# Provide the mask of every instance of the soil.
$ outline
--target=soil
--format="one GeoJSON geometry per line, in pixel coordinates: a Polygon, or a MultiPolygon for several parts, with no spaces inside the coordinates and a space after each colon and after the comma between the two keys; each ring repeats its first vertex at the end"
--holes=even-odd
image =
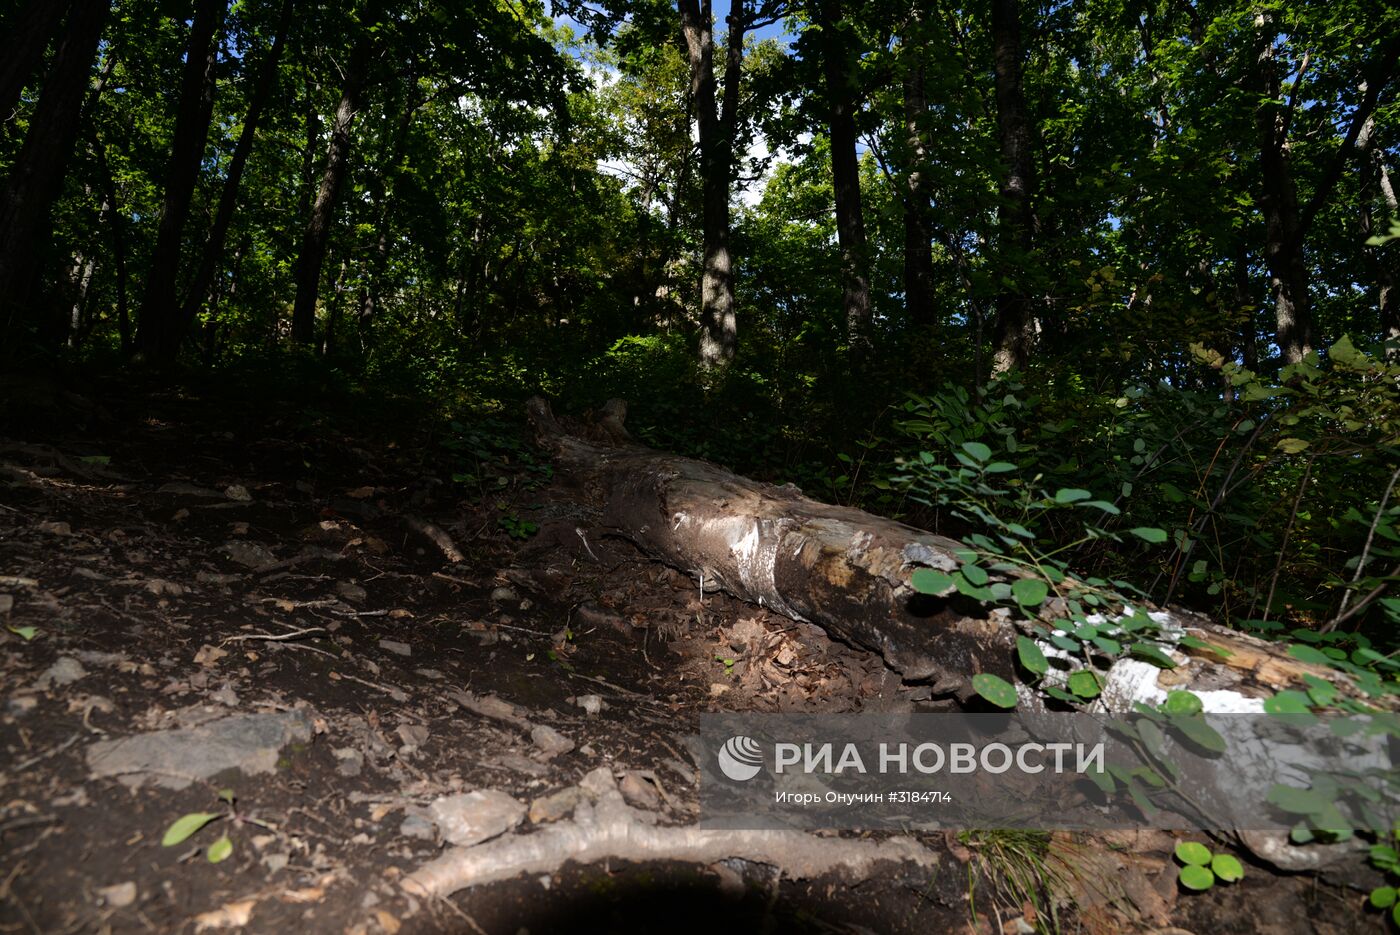
{"type": "Polygon", "coordinates": [[[1166,834],[1099,843],[1055,835],[1051,856],[1079,869],[1091,865],[1114,881],[1061,886],[1047,904],[1007,890],[976,841],[943,834],[922,839],[942,857],[934,874],[899,866],[856,886],[837,876],[784,880],[760,864],[598,863],[473,888],[431,902],[408,895],[398,882],[446,847],[427,815],[434,799],[479,789],[501,790],[527,806],[607,766],[633,805],[672,825],[696,820],[695,772],[682,740],[706,710],[860,711],[928,703],[869,654],[829,641],[820,631],[696,587],[695,581],[641,558],[625,542],[592,537],[588,507],[507,429],[467,425],[450,430],[383,401],[347,400],[318,409],[228,384],[157,393],[120,383],[87,386],[81,396],[32,379],[0,387],[0,674],[0,932],[158,931],[375,932],[1012,932],[1057,926],[1064,931],[1350,931],[1374,925],[1358,893],[1253,867],[1235,890],[1179,897],[1166,834]],[[90,757],[101,742],[255,713],[296,715],[311,729],[279,751],[269,772],[94,777],[90,757]],[[194,811],[220,816],[178,844],[161,844],[171,823],[194,811]],[[554,753],[529,733],[543,724],[572,744],[554,753]],[[226,834],[233,850],[218,863],[216,843],[226,834]]]}

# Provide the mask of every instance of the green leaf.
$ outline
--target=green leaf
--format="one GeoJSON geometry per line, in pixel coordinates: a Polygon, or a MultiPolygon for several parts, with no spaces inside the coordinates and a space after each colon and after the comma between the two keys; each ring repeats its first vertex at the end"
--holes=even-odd
{"type": "Polygon", "coordinates": [[[1188,889],[1195,891],[1204,891],[1209,889],[1214,885],[1215,877],[1210,868],[1193,864],[1181,868],[1179,872],[1179,879],[1182,885],[1188,889]]]}
{"type": "Polygon", "coordinates": [[[1292,644],[1288,650],[1289,655],[1298,660],[1307,663],[1331,666],[1332,659],[1319,650],[1310,646],[1299,644],[1292,644]]]}
{"type": "Polygon", "coordinates": [[[84,456],[79,459],[82,463],[97,466],[108,466],[111,460],[111,456],[101,455],[90,455],[84,456]]]}
{"type": "Polygon", "coordinates": [[[1054,501],[1059,504],[1068,504],[1083,500],[1089,499],[1093,495],[1090,491],[1078,488],[1060,488],[1054,496],[1054,501]]]}
{"type": "Polygon", "coordinates": [[[986,584],[989,576],[986,570],[975,564],[964,564],[960,569],[964,577],[972,584],[979,587],[986,584]]]}
{"type": "Polygon", "coordinates": [[[1171,717],[1170,727],[1179,732],[1195,745],[1211,753],[1223,754],[1226,749],[1226,741],[1201,715],[1177,715],[1171,717]]]}
{"type": "Polygon", "coordinates": [[[222,813],[195,812],[184,815],[171,824],[165,833],[162,842],[162,846],[173,846],[181,843],[210,823],[222,817],[222,813]]]}
{"type": "Polygon", "coordinates": [[[1036,607],[1043,603],[1047,597],[1049,592],[1047,583],[1041,579],[1031,578],[1021,578],[1013,582],[1011,586],[1013,596],[1019,604],[1025,607],[1036,607]]]}
{"type": "Polygon", "coordinates": [[[1320,812],[1332,803],[1327,797],[1315,789],[1303,789],[1274,783],[1267,796],[1268,801],[1287,813],[1301,815],[1310,815],[1320,812]]]}
{"type": "Polygon", "coordinates": [[[1003,679],[991,673],[980,673],[972,677],[971,684],[976,693],[989,702],[1001,708],[1015,708],[1017,701],[1017,696],[1015,688],[1003,679]]]}
{"type": "Polygon", "coordinates": [[[17,627],[13,626],[8,627],[9,630],[19,636],[27,642],[32,641],[37,634],[37,629],[33,626],[26,625],[17,627]]]}
{"type": "Polygon", "coordinates": [[[1288,714],[1293,715],[1310,713],[1310,700],[1307,695],[1295,690],[1284,690],[1265,700],[1264,707],[1266,713],[1275,714],[1288,714]]]}
{"type": "Polygon", "coordinates": [[[1106,654],[1113,656],[1119,655],[1122,651],[1123,647],[1118,641],[1108,637],[1100,636],[1096,636],[1090,638],[1096,647],[1106,654]]]}
{"type": "Polygon", "coordinates": [[[1276,443],[1276,447],[1287,454],[1297,454],[1309,447],[1310,442],[1306,440],[1297,438],[1285,438],[1276,443]]]}
{"type": "Polygon", "coordinates": [[[1163,710],[1170,715],[1194,715],[1202,712],[1203,706],[1199,697],[1188,691],[1175,690],[1169,692],[1163,705],[1163,710]]]}
{"type": "Polygon", "coordinates": [[[1244,868],[1238,859],[1232,855],[1226,854],[1218,854],[1213,857],[1210,865],[1211,869],[1217,878],[1224,882],[1234,882],[1240,880],[1244,874],[1244,868]]]}
{"type": "Polygon", "coordinates": [[[1129,645],[1129,653],[1151,663],[1161,668],[1168,669],[1175,668],[1177,664],[1159,648],[1151,644],[1139,642],[1129,645]]]}
{"type": "Polygon", "coordinates": [[[980,463],[986,463],[991,457],[992,452],[988,446],[979,442],[965,442],[962,446],[963,450],[971,457],[980,463]]]}
{"type": "Polygon", "coordinates": [[[1091,699],[1096,697],[1101,693],[1103,685],[1102,677],[1095,671],[1087,669],[1081,669],[1071,674],[1067,681],[1067,686],[1075,695],[1085,699],[1091,699]]]}
{"type": "Polygon", "coordinates": [[[1035,641],[1019,634],[1016,641],[1019,660],[1024,668],[1037,675],[1043,675],[1047,672],[1049,667],[1048,662],[1042,651],[1035,641]]]}
{"type": "Polygon", "coordinates": [[[954,579],[949,575],[943,572],[926,568],[919,568],[914,570],[911,579],[911,584],[917,592],[934,595],[941,595],[954,586],[954,579]]]}
{"type": "Polygon", "coordinates": [[[1159,544],[1167,541],[1168,535],[1166,531],[1162,529],[1154,527],[1136,527],[1129,530],[1130,533],[1150,543],[1159,544]]]}
{"type": "Polygon", "coordinates": [[[1005,473],[1017,470],[1017,465],[1006,462],[994,462],[987,465],[984,470],[988,473],[1005,473]]]}
{"type": "Polygon", "coordinates": [[[206,855],[209,863],[219,863],[226,859],[231,855],[233,848],[233,844],[229,837],[225,834],[210,845],[206,855]]]}
{"type": "Polygon", "coordinates": [[[1089,500],[1078,504],[1081,507],[1092,507],[1110,515],[1119,515],[1121,512],[1119,508],[1110,502],[1101,500],[1089,500]]]}
{"type": "Polygon", "coordinates": [[[1379,909],[1383,909],[1390,908],[1396,904],[1397,900],[1397,896],[1400,892],[1394,887],[1386,886],[1375,889],[1370,893],[1369,901],[1372,906],[1379,909]]]}
{"type": "Polygon", "coordinates": [[[1211,848],[1206,847],[1198,841],[1179,841],[1176,846],[1176,858],[1183,864],[1195,864],[1200,867],[1211,863],[1211,848]]]}

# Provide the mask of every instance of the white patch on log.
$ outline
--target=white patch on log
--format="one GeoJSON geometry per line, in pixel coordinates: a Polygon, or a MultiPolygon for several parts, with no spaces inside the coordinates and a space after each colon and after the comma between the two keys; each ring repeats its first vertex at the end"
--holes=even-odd
{"type": "MultiPolygon", "coordinates": [[[[1137,659],[1123,658],[1112,664],[1105,675],[1103,688],[1094,708],[1113,713],[1129,713],[1135,702],[1155,707],[1166,701],[1167,691],[1157,683],[1161,670],[1154,664],[1137,659]]],[[[1211,714],[1264,713],[1264,699],[1252,697],[1230,690],[1190,690],[1201,700],[1204,713],[1211,714]]],[[[1081,658],[1045,641],[1035,640],[1047,659],[1063,660],[1070,666],[1067,670],[1052,668],[1043,679],[1046,683],[1064,689],[1070,673],[1086,667],[1081,658]]],[[[1184,627],[1168,613],[1154,610],[1147,615],[1157,624],[1165,641],[1173,643],[1186,633],[1184,627]]],[[[1044,699],[1033,686],[1017,684],[1019,702],[1033,709],[1044,708],[1044,699]]],[[[1109,620],[1099,613],[1084,618],[1098,627],[1109,620]]],[[[1128,607],[1115,621],[1131,616],[1134,608],[1128,607]]],[[[1055,630],[1055,635],[1068,635],[1066,630],[1055,630]]],[[[1110,633],[1116,637],[1122,633],[1110,633]]]]}

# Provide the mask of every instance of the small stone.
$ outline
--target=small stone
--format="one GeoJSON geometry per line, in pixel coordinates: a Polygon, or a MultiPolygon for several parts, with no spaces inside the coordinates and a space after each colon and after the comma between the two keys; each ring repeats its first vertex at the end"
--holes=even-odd
{"type": "Polygon", "coordinates": [[[361,773],[364,763],[364,756],[359,750],[348,747],[333,749],[333,754],[339,762],[336,771],[341,775],[349,777],[357,776],[361,773]]]}
{"type": "Polygon", "coordinates": [[[237,484],[228,486],[224,491],[224,494],[228,499],[240,502],[251,502],[253,498],[245,486],[237,484]]]}
{"type": "Polygon", "coordinates": [[[37,698],[31,694],[19,694],[10,697],[6,704],[7,714],[18,717],[23,716],[34,710],[37,705],[37,698]]]}
{"type": "Polygon", "coordinates": [[[587,795],[576,785],[557,792],[534,800],[530,806],[528,816],[533,824],[542,824],[560,820],[571,814],[576,807],[587,799],[587,795]]]}
{"type": "Polygon", "coordinates": [[[494,588],[490,595],[490,600],[496,603],[514,602],[519,599],[517,594],[512,588],[502,586],[494,588]]]}
{"type": "Polygon", "coordinates": [[[657,787],[644,773],[634,770],[628,770],[623,775],[618,787],[627,802],[637,808],[650,811],[657,810],[660,806],[661,802],[657,787]]]}
{"type": "Polygon", "coordinates": [[[378,644],[381,649],[405,657],[410,656],[412,651],[411,646],[405,643],[386,639],[380,639],[378,644]]]}
{"type": "Polygon", "coordinates": [[[414,669],[415,675],[432,680],[441,680],[446,677],[441,671],[429,668],[414,669]]]}
{"type": "Polygon", "coordinates": [[[532,740],[546,758],[550,758],[573,750],[575,746],[574,742],[553,728],[546,725],[535,725],[531,730],[530,734],[532,740]]]}
{"type": "Polygon", "coordinates": [[[36,681],[35,687],[41,690],[49,688],[71,684],[86,676],[86,671],[77,659],[70,657],[62,657],[42,673],[36,681]]]}
{"type": "Polygon", "coordinates": [[[237,695],[230,684],[226,683],[216,691],[210,693],[207,697],[211,700],[230,707],[237,707],[239,700],[237,695]]]}
{"type": "Polygon", "coordinates": [[[434,825],[430,820],[417,813],[410,813],[404,819],[400,826],[399,833],[405,837],[432,840],[434,836],[434,825]]]}
{"type": "Polygon", "coordinates": [[[70,524],[62,521],[45,521],[37,524],[36,528],[40,531],[51,535],[64,536],[70,536],[72,533],[70,524]]]}
{"type": "Polygon", "coordinates": [[[115,908],[124,908],[133,904],[137,896],[137,886],[132,880],[123,883],[97,888],[95,892],[103,904],[115,908]]]}
{"type": "Polygon", "coordinates": [[[363,603],[367,598],[367,590],[361,586],[352,582],[340,581],[336,585],[336,592],[342,598],[353,603],[363,603]]]}
{"type": "Polygon", "coordinates": [[[603,709],[604,705],[601,696],[594,694],[576,696],[574,700],[575,704],[584,710],[587,715],[591,716],[595,716],[603,709]]]}
{"type": "Polygon", "coordinates": [[[289,862],[289,854],[279,852],[267,854],[262,858],[262,862],[270,873],[274,873],[285,868],[289,862]]]}
{"type": "Polygon", "coordinates": [[[236,563],[255,570],[261,570],[276,564],[276,558],[267,548],[257,543],[238,540],[231,540],[222,547],[222,551],[228,558],[236,563]]]}
{"type": "Polygon", "coordinates": [[[469,793],[436,799],[429,808],[442,837],[454,845],[470,846],[495,837],[513,828],[522,821],[526,813],[526,806],[500,790],[479,790],[469,793]]]}

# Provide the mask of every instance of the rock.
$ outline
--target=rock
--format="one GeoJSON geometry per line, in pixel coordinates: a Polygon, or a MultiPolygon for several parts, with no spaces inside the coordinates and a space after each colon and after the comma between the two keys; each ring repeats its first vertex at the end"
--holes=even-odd
{"type": "Polygon", "coordinates": [[[9,715],[17,717],[23,716],[31,712],[36,708],[38,699],[33,694],[17,694],[7,699],[6,710],[9,715]]]}
{"type": "Polygon", "coordinates": [[[221,550],[228,558],[236,563],[255,570],[261,570],[276,564],[277,560],[270,550],[258,543],[238,540],[232,540],[225,543],[221,550]]]}
{"type": "Polygon", "coordinates": [[[530,805],[528,816],[532,823],[541,824],[560,820],[570,815],[577,806],[588,799],[587,794],[577,786],[572,786],[547,796],[536,799],[530,805]]]}
{"type": "Polygon", "coordinates": [[[42,673],[35,682],[35,688],[41,690],[71,684],[86,676],[86,671],[77,659],[69,657],[62,657],[42,673]]]}
{"type": "Polygon", "coordinates": [[[251,502],[253,498],[245,486],[237,484],[233,484],[224,489],[224,496],[230,500],[241,502],[251,502]]]}
{"type": "Polygon", "coordinates": [[[426,742],[429,736],[428,728],[420,725],[406,724],[400,724],[397,729],[397,733],[403,743],[398,752],[405,756],[414,752],[426,742]]]}
{"type": "Polygon", "coordinates": [[[230,684],[225,683],[221,688],[207,695],[208,699],[235,709],[239,702],[238,696],[230,684]]]}
{"type": "Polygon", "coordinates": [[[415,811],[409,813],[402,822],[399,830],[401,835],[405,837],[433,840],[435,831],[433,821],[415,811]]]}
{"type": "Polygon", "coordinates": [[[336,593],[342,598],[353,603],[363,603],[367,598],[367,590],[363,587],[355,583],[344,581],[339,581],[336,585],[336,593]]]}
{"type": "Polygon", "coordinates": [[[133,904],[137,896],[137,886],[132,880],[123,883],[97,888],[95,892],[99,899],[104,905],[114,908],[124,908],[133,904]]]}
{"type": "Polygon", "coordinates": [[[623,775],[618,788],[627,802],[635,807],[649,811],[660,809],[661,801],[654,778],[641,771],[627,770],[623,775]]]}
{"type": "Polygon", "coordinates": [[[333,754],[338,761],[337,772],[341,775],[349,777],[357,776],[361,773],[364,763],[364,757],[362,753],[352,747],[344,747],[333,750],[333,754]]]}
{"type": "Polygon", "coordinates": [[[97,742],[88,747],[86,755],[88,766],[94,778],[113,776],[130,785],[138,786],[146,780],[170,789],[184,789],[195,780],[206,779],[229,769],[237,769],[250,776],[276,770],[279,751],[290,742],[309,742],[312,734],[311,718],[303,711],[230,715],[193,727],[160,731],[97,742]]]}
{"type": "Polygon", "coordinates": [[[380,649],[405,657],[410,656],[412,651],[411,646],[405,643],[386,639],[380,639],[378,643],[380,649]]]}
{"type": "Polygon", "coordinates": [[[573,750],[575,746],[574,742],[553,728],[545,725],[536,725],[531,729],[530,734],[532,740],[546,758],[550,758],[573,750]]]}
{"type": "Polygon", "coordinates": [[[526,807],[509,795],[498,790],[479,790],[470,793],[439,798],[430,805],[430,812],[442,836],[450,843],[461,846],[470,846],[497,836],[513,828],[522,821],[526,813],[526,807]]]}
{"type": "Polygon", "coordinates": [[[490,595],[490,601],[497,603],[515,602],[519,600],[517,593],[512,588],[501,586],[493,589],[490,595]]]}
{"type": "Polygon", "coordinates": [[[275,873],[288,865],[290,857],[289,854],[279,852],[265,855],[262,859],[262,863],[268,869],[269,873],[275,873]]]}
{"type": "Polygon", "coordinates": [[[576,696],[574,700],[575,704],[584,710],[587,715],[591,716],[595,716],[603,709],[604,705],[601,696],[594,694],[576,696]]]}

